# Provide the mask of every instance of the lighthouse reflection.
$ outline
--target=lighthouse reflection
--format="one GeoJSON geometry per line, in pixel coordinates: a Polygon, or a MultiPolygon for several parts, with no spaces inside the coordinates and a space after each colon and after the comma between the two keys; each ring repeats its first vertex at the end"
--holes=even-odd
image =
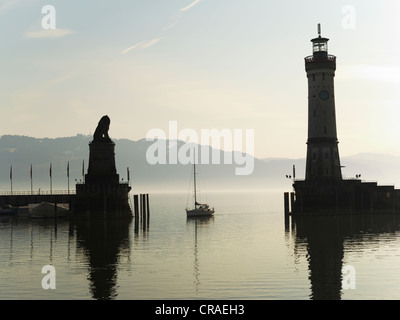
{"type": "Polygon", "coordinates": [[[77,248],[81,250],[86,259],[89,270],[88,275],[88,279],[90,283],[90,290],[93,298],[100,300],[117,298],[117,274],[119,258],[122,254],[130,252],[130,237],[129,232],[132,219],[89,219],[87,220],[80,220],[73,222],[76,229],[77,248]]]}
{"type": "Polygon", "coordinates": [[[395,214],[386,214],[376,215],[365,214],[363,215],[338,215],[326,216],[322,215],[298,216],[293,216],[287,221],[286,228],[286,232],[291,235],[294,246],[295,255],[297,261],[302,252],[306,252],[308,264],[310,287],[311,291],[310,295],[310,299],[317,300],[336,300],[341,299],[345,290],[351,290],[342,286],[343,275],[342,270],[346,263],[351,264],[351,261],[344,262],[345,252],[360,250],[367,248],[374,249],[378,245],[380,236],[386,233],[390,239],[390,234],[400,230],[400,216],[395,214]]]}

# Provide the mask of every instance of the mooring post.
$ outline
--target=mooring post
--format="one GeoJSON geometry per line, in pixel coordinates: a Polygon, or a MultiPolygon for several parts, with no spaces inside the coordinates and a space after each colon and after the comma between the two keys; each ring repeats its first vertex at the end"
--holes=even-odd
{"type": "Polygon", "coordinates": [[[135,232],[137,232],[139,223],[139,219],[138,202],[138,195],[136,194],[132,197],[134,197],[134,224],[135,232]]]}
{"type": "Polygon", "coordinates": [[[149,223],[150,214],[149,205],[149,194],[146,194],[146,199],[147,215],[147,222],[149,223]]]}
{"type": "Polygon", "coordinates": [[[286,192],[284,194],[284,211],[285,215],[288,215],[289,213],[289,194],[290,193],[286,192]]]}
{"type": "Polygon", "coordinates": [[[138,196],[136,193],[134,196],[134,209],[135,219],[139,218],[138,203],[138,196]]]}
{"type": "Polygon", "coordinates": [[[295,194],[296,193],[292,192],[290,194],[290,213],[292,213],[293,215],[294,211],[295,195],[295,194]]]}
{"type": "Polygon", "coordinates": [[[144,194],[142,195],[143,205],[143,226],[145,226],[147,222],[146,223],[147,218],[146,220],[147,215],[146,200],[146,194],[144,194]]]}
{"type": "Polygon", "coordinates": [[[143,220],[143,207],[142,194],[140,194],[139,197],[139,203],[140,209],[139,207],[140,213],[140,222],[144,221],[143,220]]]}

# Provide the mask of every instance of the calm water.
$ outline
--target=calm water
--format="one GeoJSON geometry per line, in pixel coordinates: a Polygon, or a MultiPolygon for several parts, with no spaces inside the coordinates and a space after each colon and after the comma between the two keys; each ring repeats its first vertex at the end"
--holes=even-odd
{"type": "Polygon", "coordinates": [[[151,217],[149,225],[135,228],[135,222],[123,223],[85,222],[78,224],[65,221],[13,221],[3,220],[0,224],[0,299],[327,299],[400,299],[400,215],[310,218],[291,220],[286,224],[283,214],[283,193],[257,192],[253,193],[209,193],[206,200],[216,208],[215,218],[187,220],[184,209],[187,201],[187,194],[150,194],[151,217]],[[53,265],[56,271],[56,289],[43,290],[41,283],[43,276],[41,270],[44,265],[53,265]],[[355,289],[342,288],[342,267],[351,265],[355,271],[355,289]]]}

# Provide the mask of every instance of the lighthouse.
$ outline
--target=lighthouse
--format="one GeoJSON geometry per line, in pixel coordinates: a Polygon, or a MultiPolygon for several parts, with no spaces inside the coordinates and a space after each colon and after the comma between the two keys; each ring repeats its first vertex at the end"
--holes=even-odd
{"type": "Polygon", "coordinates": [[[318,37],[311,40],[312,44],[313,55],[305,57],[305,66],[308,82],[308,129],[306,171],[304,180],[295,179],[293,185],[294,191],[290,197],[291,201],[291,212],[289,208],[289,193],[285,192],[285,214],[291,213],[292,215],[307,214],[321,214],[332,213],[337,214],[370,213],[400,213],[400,189],[396,189],[392,186],[380,186],[375,182],[365,182],[358,178],[342,178],[341,167],[339,155],[336,122],[334,82],[336,67],[336,57],[328,53],[328,39],[321,36],[321,28],[318,24],[318,37]]]}
{"type": "Polygon", "coordinates": [[[312,55],[305,58],[305,66],[308,82],[308,130],[307,151],[306,170],[305,181],[329,181],[342,179],[341,169],[338,146],[336,123],[335,97],[334,92],[334,81],[336,66],[336,57],[332,55],[328,54],[328,43],[329,39],[321,37],[321,27],[318,23],[318,37],[311,40],[312,44],[312,55]]]}

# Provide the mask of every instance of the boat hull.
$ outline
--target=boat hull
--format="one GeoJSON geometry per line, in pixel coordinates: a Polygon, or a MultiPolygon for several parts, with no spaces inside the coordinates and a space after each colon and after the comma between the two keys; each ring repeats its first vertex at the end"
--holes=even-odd
{"type": "Polygon", "coordinates": [[[17,208],[10,206],[4,206],[0,207],[0,217],[7,216],[16,215],[17,213],[17,208]]]}
{"type": "Polygon", "coordinates": [[[213,215],[215,211],[211,209],[205,210],[198,209],[194,209],[190,210],[186,209],[187,217],[198,217],[207,216],[211,216],[213,215]]]}

